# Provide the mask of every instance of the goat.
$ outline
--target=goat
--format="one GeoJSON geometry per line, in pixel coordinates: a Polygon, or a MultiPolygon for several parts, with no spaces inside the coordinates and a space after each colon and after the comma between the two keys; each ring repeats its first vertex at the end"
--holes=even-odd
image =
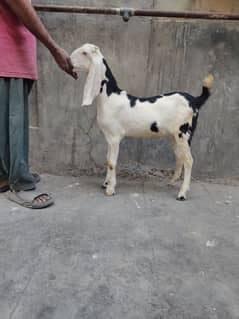
{"type": "Polygon", "coordinates": [[[190,148],[191,141],[196,127],[200,108],[210,96],[210,90],[214,80],[213,76],[210,74],[203,80],[202,94],[196,97],[184,92],[174,92],[156,96],[140,98],[131,95],[119,88],[115,79],[108,65],[99,48],[92,44],[86,44],[71,53],[71,59],[75,70],[86,69],[88,73],[84,89],[83,100],[82,105],[90,105],[96,97],[98,98],[97,105],[97,122],[105,137],[108,144],[107,159],[107,171],[106,178],[102,186],[106,189],[106,194],[110,196],[115,194],[116,180],[116,167],[118,158],[120,141],[125,137],[156,137],[169,136],[171,137],[176,160],[176,168],[173,176],[170,182],[172,185],[179,179],[184,167],[184,179],[177,197],[178,200],[182,201],[186,199],[186,194],[190,187],[191,175],[193,160],[190,148]]]}

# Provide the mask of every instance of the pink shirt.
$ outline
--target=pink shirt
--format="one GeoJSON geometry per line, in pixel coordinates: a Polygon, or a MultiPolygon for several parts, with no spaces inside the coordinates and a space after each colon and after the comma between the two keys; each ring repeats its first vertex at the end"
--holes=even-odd
{"type": "Polygon", "coordinates": [[[28,78],[33,80],[37,79],[36,52],[36,42],[35,38],[25,27],[13,13],[9,9],[4,3],[4,0],[0,0],[0,77],[28,78]]]}

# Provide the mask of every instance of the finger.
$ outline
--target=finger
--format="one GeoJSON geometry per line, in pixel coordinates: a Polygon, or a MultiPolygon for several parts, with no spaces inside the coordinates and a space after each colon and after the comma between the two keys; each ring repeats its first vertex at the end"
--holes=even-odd
{"type": "Polygon", "coordinates": [[[77,72],[74,71],[74,67],[70,58],[70,56],[67,60],[69,68],[69,74],[75,79],[79,78],[78,77],[77,72]]]}
{"type": "Polygon", "coordinates": [[[78,76],[77,72],[73,72],[73,75],[72,75],[75,80],[79,79],[78,78],[78,76]]]}
{"type": "Polygon", "coordinates": [[[70,73],[70,74],[74,79],[78,79],[78,74],[74,71],[72,70],[70,73]]]}
{"type": "Polygon", "coordinates": [[[70,57],[67,59],[69,65],[73,68],[74,68],[74,66],[70,57]]]}
{"type": "Polygon", "coordinates": [[[78,77],[78,75],[75,71],[68,69],[70,68],[66,68],[64,71],[70,75],[75,79],[79,78],[78,77]]]}

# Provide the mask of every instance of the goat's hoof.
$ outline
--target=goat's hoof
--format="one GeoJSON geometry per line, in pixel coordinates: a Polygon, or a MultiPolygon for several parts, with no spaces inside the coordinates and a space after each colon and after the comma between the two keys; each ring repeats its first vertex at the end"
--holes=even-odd
{"type": "Polygon", "coordinates": [[[111,188],[106,188],[106,190],[105,194],[108,196],[114,196],[115,194],[115,190],[111,188]]]}
{"type": "Polygon", "coordinates": [[[101,185],[102,189],[106,189],[108,185],[108,181],[107,183],[106,181],[101,185]]]}
{"type": "Polygon", "coordinates": [[[179,201],[185,201],[186,199],[186,197],[184,196],[178,196],[177,199],[179,201]]]}

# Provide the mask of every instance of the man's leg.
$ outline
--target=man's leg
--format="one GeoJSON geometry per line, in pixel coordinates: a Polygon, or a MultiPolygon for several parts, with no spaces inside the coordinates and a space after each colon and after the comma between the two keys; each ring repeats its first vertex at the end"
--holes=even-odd
{"type": "Polygon", "coordinates": [[[28,136],[29,124],[28,97],[30,81],[25,79],[17,79],[13,78],[10,80],[9,91],[9,173],[8,178],[10,187],[13,189],[18,191],[23,190],[28,190],[35,189],[35,182],[33,176],[30,174],[28,164],[28,151],[29,145],[28,136]]]}
{"type": "Polygon", "coordinates": [[[6,78],[0,77],[0,187],[3,188],[8,185],[8,178],[9,158],[9,154],[8,133],[8,107],[9,87],[10,79],[6,78]]]}
{"type": "Polygon", "coordinates": [[[11,78],[9,82],[9,87],[8,116],[7,120],[8,124],[8,139],[7,143],[8,153],[9,154],[7,166],[8,172],[8,180],[11,190],[8,194],[9,199],[25,207],[32,208],[45,208],[53,204],[54,202],[51,196],[45,193],[33,192],[28,191],[35,189],[36,179],[29,171],[28,162],[28,151],[29,145],[28,136],[29,128],[28,105],[28,95],[30,90],[31,82],[28,80],[11,78]]]}

